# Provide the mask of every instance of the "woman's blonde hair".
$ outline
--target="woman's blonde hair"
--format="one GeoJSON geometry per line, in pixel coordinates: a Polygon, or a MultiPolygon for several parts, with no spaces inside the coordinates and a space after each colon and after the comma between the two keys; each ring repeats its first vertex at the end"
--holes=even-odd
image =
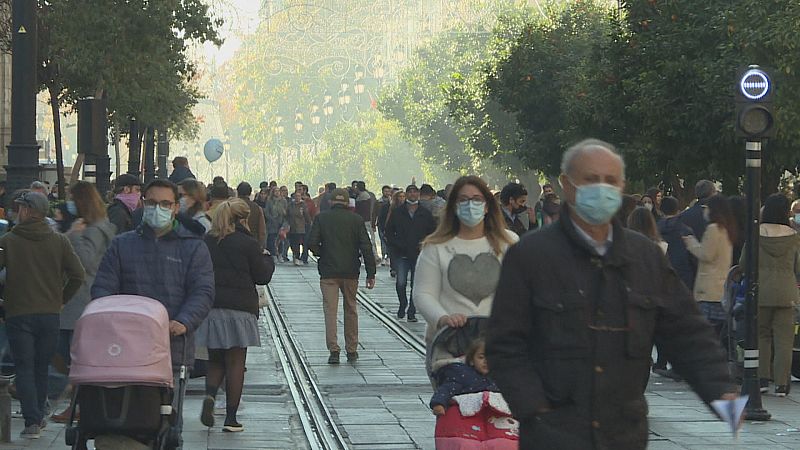
{"type": "Polygon", "coordinates": [[[250,207],[244,200],[237,198],[232,198],[222,202],[218,205],[212,220],[212,226],[209,234],[216,237],[220,241],[234,232],[237,224],[241,224],[249,231],[247,224],[241,221],[248,219],[250,212],[250,207]]]}
{"type": "Polygon", "coordinates": [[[464,186],[471,185],[477,188],[485,199],[488,211],[484,219],[484,233],[496,255],[502,255],[504,244],[509,245],[514,244],[506,229],[506,225],[499,205],[485,181],[478,176],[462,176],[455,182],[449,195],[446,207],[441,218],[441,222],[435,231],[425,240],[423,245],[438,244],[446,242],[457,236],[461,225],[456,213],[459,193],[464,186]]]}

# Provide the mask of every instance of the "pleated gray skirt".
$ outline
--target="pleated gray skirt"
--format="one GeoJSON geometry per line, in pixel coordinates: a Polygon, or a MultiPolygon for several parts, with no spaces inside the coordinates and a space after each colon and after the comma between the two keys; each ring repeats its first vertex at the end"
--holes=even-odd
{"type": "Polygon", "coordinates": [[[235,310],[213,308],[196,333],[196,339],[197,345],[212,349],[228,349],[238,347],[260,347],[261,343],[256,316],[247,312],[235,310]]]}

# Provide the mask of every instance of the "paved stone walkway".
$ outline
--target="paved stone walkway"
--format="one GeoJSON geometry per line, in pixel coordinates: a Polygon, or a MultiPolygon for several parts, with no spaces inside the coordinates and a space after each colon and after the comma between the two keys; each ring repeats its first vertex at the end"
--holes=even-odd
{"type": "MultiPolygon", "coordinates": [[[[367,313],[360,309],[360,360],[355,364],[327,365],[321,298],[316,268],[313,264],[306,267],[279,266],[271,286],[284,313],[342,430],[355,449],[433,449],[434,418],[426,406],[431,393],[422,357],[410,350],[367,313]]],[[[764,404],[775,420],[764,423],[746,423],[738,439],[734,442],[725,426],[714,418],[685,384],[653,376],[646,395],[650,406],[651,449],[661,450],[684,449],[800,449],[800,384],[796,383],[793,396],[783,399],[765,395],[764,404]]],[[[249,350],[243,406],[238,417],[247,429],[242,434],[221,433],[219,426],[210,430],[202,426],[198,419],[203,390],[202,381],[193,380],[186,399],[184,439],[188,450],[223,449],[305,449],[307,445],[299,425],[299,418],[289,395],[266,325],[262,319],[262,347],[249,350]]],[[[0,449],[63,449],[63,426],[51,424],[37,441],[22,441],[17,437],[22,425],[21,419],[13,419],[12,428],[13,444],[0,444],[0,449]]],[[[398,306],[393,282],[386,268],[380,268],[377,288],[366,293],[394,315],[398,306]]],[[[403,323],[422,337],[425,330],[425,323],[403,323]]],[[[341,314],[339,328],[340,342],[343,346],[341,314]]]]}

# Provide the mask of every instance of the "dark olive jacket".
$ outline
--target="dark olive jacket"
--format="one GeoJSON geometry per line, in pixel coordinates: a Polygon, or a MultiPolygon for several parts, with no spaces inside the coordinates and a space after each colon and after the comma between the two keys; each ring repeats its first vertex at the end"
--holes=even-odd
{"type": "Polygon", "coordinates": [[[488,331],[487,354],[493,377],[507,400],[515,417],[521,420],[520,448],[637,450],[646,448],[648,439],[647,408],[644,393],[649,376],[651,352],[654,341],[706,404],[735,389],[729,379],[723,352],[711,328],[700,314],[692,295],[679,279],[658,246],[642,235],[625,229],[617,223],[613,228],[613,243],[605,256],[600,257],[577,232],[565,205],[558,222],[535,233],[526,234],[518,244],[510,248],[504,260],[488,331]],[[541,413],[546,407],[553,411],[541,413]]]}
{"type": "Polygon", "coordinates": [[[341,205],[335,204],[330,210],[323,212],[316,216],[312,227],[308,244],[311,251],[319,257],[318,270],[321,278],[338,279],[357,279],[360,273],[361,263],[361,258],[363,258],[368,278],[374,278],[376,273],[376,265],[371,243],[364,224],[363,218],[341,205]]]}

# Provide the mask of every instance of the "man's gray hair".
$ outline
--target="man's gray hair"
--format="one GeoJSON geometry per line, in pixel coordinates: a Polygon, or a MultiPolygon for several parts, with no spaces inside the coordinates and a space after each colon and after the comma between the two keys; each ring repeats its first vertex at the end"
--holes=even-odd
{"type": "Polygon", "coordinates": [[[625,163],[622,157],[613,145],[604,141],[596,139],[585,139],[570,147],[562,156],[561,171],[564,174],[570,175],[574,169],[574,163],[577,158],[586,154],[597,152],[608,152],[616,156],[622,164],[623,174],[624,179],[625,167],[625,163]]]}
{"type": "Polygon", "coordinates": [[[695,188],[695,195],[698,200],[703,200],[716,194],[717,190],[715,185],[712,181],[706,180],[701,180],[696,183],[695,188]]]}
{"type": "Polygon", "coordinates": [[[32,190],[47,190],[46,186],[43,182],[39,181],[33,181],[30,186],[31,191],[32,190]]]}

